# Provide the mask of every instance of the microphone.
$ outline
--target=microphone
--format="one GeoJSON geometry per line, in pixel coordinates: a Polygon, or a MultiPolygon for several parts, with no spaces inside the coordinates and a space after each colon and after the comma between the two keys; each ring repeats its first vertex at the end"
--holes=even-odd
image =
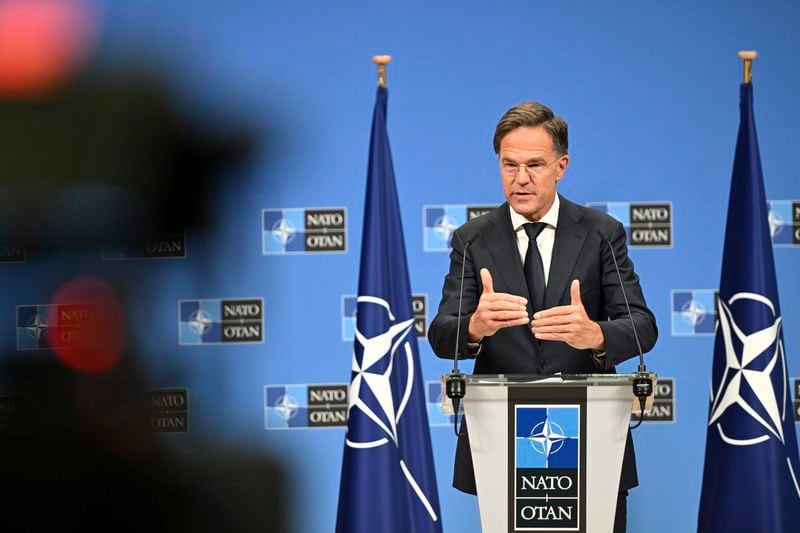
{"type": "Polygon", "coordinates": [[[461,323],[463,294],[465,271],[468,250],[477,238],[479,234],[475,234],[465,242],[463,250],[462,268],[460,280],[459,300],[457,318],[457,324],[454,357],[454,364],[452,372],[444,376],[446,394],[451,400],[454,411],[454,431],[457,437],[458,435],[457,423],[460,404],[465,395],[466,383],[466,378],[464,374],[460,372],[458,367],[459,357],[459,347],[461,323]]]}
{"type": "Polygon", "coordinates": [[[632,383],[634,396],[639,399],[640,411],[639,421],[630,429],[636,429],[642,422],[647,398],[652,395],[653,391],[650,376],[646,369],[643,352],[632,315],[616,257],[610,238],[607,234],[600,229],[595,230],[599,236],[608,246],[611,252],[614,265],[622,292],[625,304],[631,324],[639,355],[639,361],[638,370],[632,383]]]}

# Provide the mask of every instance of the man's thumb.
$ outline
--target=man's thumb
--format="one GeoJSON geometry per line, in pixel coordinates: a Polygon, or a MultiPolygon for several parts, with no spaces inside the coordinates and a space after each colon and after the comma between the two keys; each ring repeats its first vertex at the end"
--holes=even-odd
{"type": "Polygon", "coordinates": [[[493,282],[492,277],[488,269],[482,268],[480,271],[481,279],[483,286],[483,293],[494,293],[493,286],[493,282]]]}
{"type": "Polygon", "coordinates": [[[576,279],[572,281],[570,289],[571,295],[571,305],[582,305],[580,293],[580,281],[576,279]]]}

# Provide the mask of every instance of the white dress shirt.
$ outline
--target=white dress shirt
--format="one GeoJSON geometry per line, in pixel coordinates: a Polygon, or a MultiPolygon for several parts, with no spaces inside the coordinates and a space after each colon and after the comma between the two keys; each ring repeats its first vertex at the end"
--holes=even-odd
{"type": "MultiPolygon", "coordinates": [[[[537,237],[536,242],[543,265],[545,284],[548,282],[553,250],[555,235],[559,213],[560,203],[558,195],[556,193],[554,203],[544,216],[538,221],[547,224],[537,237]]],[[[523,227],[523,225],[532,222],[516,212],[509,206],[512,224],[516,234],[518,250],[520,255],[520,259],[523,264],[523,266],[529,243],[529,237],[523,227]]]]}

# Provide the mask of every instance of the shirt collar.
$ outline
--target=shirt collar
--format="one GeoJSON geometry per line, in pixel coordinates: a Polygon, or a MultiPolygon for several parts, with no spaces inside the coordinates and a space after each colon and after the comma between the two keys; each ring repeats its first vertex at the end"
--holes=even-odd
{"type": "MultiPolygon", "coordinates": [[[[538,222],[542,222],[551,227],[556,228],[557,224],[560,206],[560,202],[559,195],[556,193],[554,201],[551,207],[548,211],[538,222]]],[[[513,227],[516,233],[524,224],[531,222],[522,215],[518,213],[509,205],[510,214],[513,227]]]]}

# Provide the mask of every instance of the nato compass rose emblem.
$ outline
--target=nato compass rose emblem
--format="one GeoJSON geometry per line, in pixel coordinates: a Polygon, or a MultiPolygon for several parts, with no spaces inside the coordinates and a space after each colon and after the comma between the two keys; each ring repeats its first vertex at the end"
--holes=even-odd
{"type": "MultiPolygon", "coordinates": [[[[352,362],[352,375],[348,408],[348,432],[345,445],[356,450],[392,446],[399,448],[398,426],[412,392],[415,374],[413,352],[408,337],[414,326],[415,318],[398,321],[387,301],[381,298],[370,296],[357,296],[357,304],[362,306],[355,328],[355,345],[352,362]],[[361,330],[367,324],[379,331],[367,333],[361,330]],[[396,398],[392,388],[394,383],[396,392],[401,390],[402,398],[396,398]]],[[[413,491],[427,510],[433,520],[437,519],[436,513],[401,456],[399,466],[413,491]]]]}
{"type": "Polygon", "coordinates": [[[26,331],[30,337],[38,341],[45,337],[47,333],[48,323],[43,315],[36,313],[28,322],[25,328],[26,331]]]}
{"type": "Polygon", "coordinates": [[[437,219],[434,225],[434,233],[441,238],[442,242],[449,245],[452,234],[459,226],[445,214],[441,217],[437,219]]]}
{"type": "Polygon", "coordinates": [[[192,313],[189,318],[188,323],[192,331],[201,336],[211,328],[213,323],[212,317],[202,309],[198,309],[192,313]]]}
{"type": "Polygon", "coordinates": [[[563,447],[564,441],[569,438],[561,427],[555,422],[548,417],[544,421],[537,424],[532,428],[530,435],[527,439],[530,443],[532,448],[547,458],[556,453],[563,447]]]}
{"type": "Polygon", "coordinates": [[[272,228],[272,236],[283,246],[284,246],[293,241],[297,233],[297,231],[293,224],[286,218],[282,217],[279,221],[274,224],[272,228]]]}
{"type": "Polygon", "coordinates": [[[785,223],[782,216],[774,209],[770,209],[768,216],[768,222],[770,230],[770,235],[773,240],[776,235],[780,234],[782,230],[785,223]]]}
{"type": "Polygon", "coordinates": [[[284,420],[289,420],[295,417],[299,411],[299,404],[293,397],[287,394],[284,394],[277,399],[274,405],[274,409],[280,416],[284,420]]]}
{"type": "MultiPolygon", "coordinates": [[[[725,354],[725,368],[718,383],[712,383],[712,403],[709,426],[715,425],[722,440],[731,446],[752,446],[774,438],[785,446],[783,426],[787,413],[787,386],[785,354],[781,336],[782,318],[776,315],[775,306],[767,297],[755,293],[741,292],[733,295],[727,302],[719,300],[719,322],[725,354]],[[767,318],[768,324],[761,329],[746,333],[740,324],[744,321],[745,311],[751,316],[767,318]],[[741,421],[749,419],[749,423],[741,421]]],[[[787,455],[787,463],[791,476],[795,479],[790,460],[787,455]]]]}
{"type": "Polygon", "coordinates": [[[681,316],[684,321],[694,327],[703,322],[707,314],[705,307],[697,300],[693,298],[682,307],[681,316]]]}

